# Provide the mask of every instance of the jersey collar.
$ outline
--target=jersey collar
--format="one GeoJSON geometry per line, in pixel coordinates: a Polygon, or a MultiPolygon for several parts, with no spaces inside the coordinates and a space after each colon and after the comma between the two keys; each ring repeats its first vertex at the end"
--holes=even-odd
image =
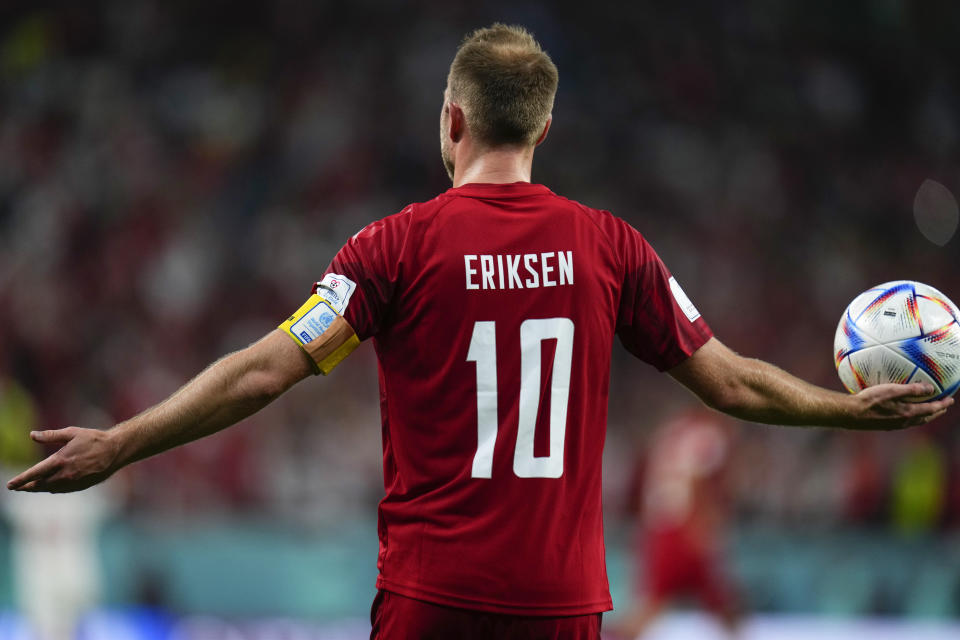
{"type": "Polygon", "coordinates": [[[515,182],[513,183],[469,183],[456,188],[451,188],[444,193],[447,195],[480,198],[516,198],[537,195],[547,195],[553,193],[544,185],[525,182],[515,182]]]}

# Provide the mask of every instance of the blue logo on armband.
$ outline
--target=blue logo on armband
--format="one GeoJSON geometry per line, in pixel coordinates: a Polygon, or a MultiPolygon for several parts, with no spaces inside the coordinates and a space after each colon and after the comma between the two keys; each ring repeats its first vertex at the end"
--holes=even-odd
{"type": "Polygon", "coordinates": [[[326,331],[335,319],[337,317],[333,314],[328,312],[323,312],[320,316],[318,321],[322,331],[326,331]]]}
{"type": "Polygon", "coordinates": [[[304,345],[321,336],[331,325],[337,319],[337,314],[333,312],[327,301],[321,300],[290,327],[290,333],[301,339],[304,345]]]}

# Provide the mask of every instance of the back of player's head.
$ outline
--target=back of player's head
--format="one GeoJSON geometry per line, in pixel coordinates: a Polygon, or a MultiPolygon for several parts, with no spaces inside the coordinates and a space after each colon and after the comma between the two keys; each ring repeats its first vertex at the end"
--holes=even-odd
{"type": "Polygon", "coordinates": [[[558,82],[558,73],[555,65],[533,36],[522,27],[497,24],[487,28],[479,29],[465,37],[451,65],[448,80],[451,101],[459,103],[464,112],[468,127],[476,140],[491,146],[534,145],[540,136],[551,112],[558,82]]]}

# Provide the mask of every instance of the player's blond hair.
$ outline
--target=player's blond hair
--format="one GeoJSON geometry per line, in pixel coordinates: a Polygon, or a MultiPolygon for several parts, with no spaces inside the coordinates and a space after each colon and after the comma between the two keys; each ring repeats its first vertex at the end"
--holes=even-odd
{"type": "Polygon", "coordinates": [[[480,29],[466,36],[451,65],[448,80],[451,101],[459,103],[464,112],[468,129],[477,140],[490,146],[531,145],[536,143],[550,115],[558,83],[557,68],[532,35],[522,27],[497,23],[489,27],[480,29]]]}

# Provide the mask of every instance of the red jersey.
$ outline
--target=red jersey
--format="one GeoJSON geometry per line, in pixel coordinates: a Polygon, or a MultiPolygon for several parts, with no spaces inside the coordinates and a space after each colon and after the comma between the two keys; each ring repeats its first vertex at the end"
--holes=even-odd
{"type": "Polygon", "coordinates": [[[519,615],[578,615],[611,609],[605,564],[601,507],[601,460],[605,435],[611,348],[615,333],[633,354],[662,370],[682,362],[711,336],[710,330],[650,246],[637,231],[618,218],[558,196],[539,184],[468,184],[367,226],[347,242],[329,266],[323,282],[341,292],[336,306],[361,340],[372,337],[378,355],[386,495],[379,505],[379,589],[445,605],[519,615]]]}

